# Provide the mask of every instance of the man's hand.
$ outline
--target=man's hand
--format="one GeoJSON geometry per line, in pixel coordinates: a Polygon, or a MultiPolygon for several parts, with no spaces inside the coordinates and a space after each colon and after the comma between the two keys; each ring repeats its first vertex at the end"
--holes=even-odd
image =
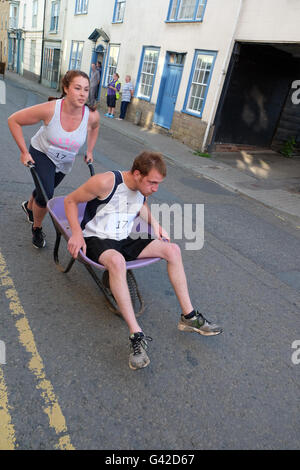
{"type": "Polygon", "coordinates": [[[71,236],[68,242],[68,250],[73,258],[76,259],[78,256],[79,251],[81,248],[85,256],[86,254],[86,246],[82,233],[80,234],[75,234],[71,236]]]}
{"type": "Polygon", "coordinates": [[[162,228],[164,227],[159,226],[157,227],[155,227],[154,230],[156,237],[160,240],[166,241],[170,242],[170,237],[168,233],[162,228]]]}

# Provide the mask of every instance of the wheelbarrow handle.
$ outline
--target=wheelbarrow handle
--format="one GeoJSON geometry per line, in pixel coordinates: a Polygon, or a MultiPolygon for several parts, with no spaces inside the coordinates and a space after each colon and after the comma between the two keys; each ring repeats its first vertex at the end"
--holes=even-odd
{"type": "Polygon", "coordinates": [[[89,168],[90,174],[92,176],[94,176],[95,175],[95,171],[92,163],[91,160],[87,160],[87,155],[85,155],[85,160],[89,168]]]}
{"type": "Polygon", "coordinates": [[[46,205],[49,199],[44,188],[39,176],[34,165],[30,160],[26,165],[30,170],[32,177],[37,188],[38,188],[42,195],[46,203],[46,205]]]}

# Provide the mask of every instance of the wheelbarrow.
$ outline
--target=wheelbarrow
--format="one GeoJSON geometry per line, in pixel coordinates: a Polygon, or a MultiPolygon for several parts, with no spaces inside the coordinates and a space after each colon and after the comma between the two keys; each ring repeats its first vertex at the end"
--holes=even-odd
{"type": "MultiPolygon", "coordinates": [[[[28,164],[34,181],[36,185],[40,189],[47,204],[48,211],[51,217],[56,233],[56,239],[53,251],[53,255],[55,263],[59,270],[63,273],[68,273],[77,259],[71,257],[69,263],[64,267],[59,260],[59,249],[62,235],[67,242],[71,235],[71,230],[64,209],[64,196],[56,197],[49,200],[34,166],[30,161],[28,164]]],[[[109,282],[109,274],[104,266],[89,259],[80,249],[77,260],[83,264],[98,286],[104,295],[110,310],[117,315],[121,315],[118,305],[110,289],[109,282]]],[[[126,262],[127,276],[127,281],[132,303],[136,317],[138,317],[144,312],[145,304],[140,292],[133,270],[139,268],[147,266],[161,260],[161,258],[141,258],[133,261],[126,262]]],[[[151,228],[145,221],[138,217],[136,217],[135,225],[140,227],[140,231],[151,233],[151,228]]],[[[82,203],[78,205],[78,211],[79,223],[83,219],[86,203],[82,203]]],[[[92,177],[95,173],[92,163],[87,162],[92,177]]]]}

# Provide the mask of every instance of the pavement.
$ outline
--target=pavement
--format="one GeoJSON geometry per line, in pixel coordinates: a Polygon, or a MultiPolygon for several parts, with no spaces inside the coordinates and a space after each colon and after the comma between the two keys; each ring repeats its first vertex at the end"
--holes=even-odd
{"type": "MultiPolygon", "coordinates": [[[[212,152],[210,158],[198,156],[194,150],[168,135],[160,134],[155,129],[151,130],[138,126],[131,122],[125,120],[121,121],[104,117],[104,113],[100,110],[102,129],[110,128],[142,144],[145,148],[154,150],[162,153],[166,159],[174,163],[183,169],[187,169],[200,176],[220,184],[228,190],[242,194],[286,215],[291,216],[299,225],[300,211],[300,155],[288,158],[276,152],[266,149],[242,149],[232,152],[224,151],[212,152]]],[[[45,97],[52,96],[59,96],[59,93],[36,82],[24,78],[12,72],[7,72],[4,80],[10,80],[45,97]]]]}

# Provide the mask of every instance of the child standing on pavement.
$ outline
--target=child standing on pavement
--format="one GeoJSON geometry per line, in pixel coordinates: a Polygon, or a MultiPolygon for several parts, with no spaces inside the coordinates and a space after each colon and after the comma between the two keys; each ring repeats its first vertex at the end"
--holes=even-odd
{"type": "MultiPolygon", "coordinates": [[[[66,73],[62,81],[63,93],[61,99],[53,100],[18,111],[9,117],[8,122],[9,128],[21,152],[20,160],[26,167],[29,162],[33,163],[49,199],[53,197],[54,190],[62,180],[71,170],[76,156],[87,138],[86,159],[93,162],[93,150],[98,136],[100,119],[99,113],[94,108],[86,106],[88,98],[90,85],[89,78],[85,73],[77,70],[71,70],[66,73]],[[31,140],[31,144],[28,151],[22,131],[23,126],[35,124],[43,120],[43,125],[31,140]]],[[[30,199],[22,203],[22,207],[27,216],[28,221],[32,224],[32,243],[37,248],[43,248],[46,243],[44,234],[42,230],[42,222],[47,212],[46,203],[38,188],[35,188],[30,199]]]]}

